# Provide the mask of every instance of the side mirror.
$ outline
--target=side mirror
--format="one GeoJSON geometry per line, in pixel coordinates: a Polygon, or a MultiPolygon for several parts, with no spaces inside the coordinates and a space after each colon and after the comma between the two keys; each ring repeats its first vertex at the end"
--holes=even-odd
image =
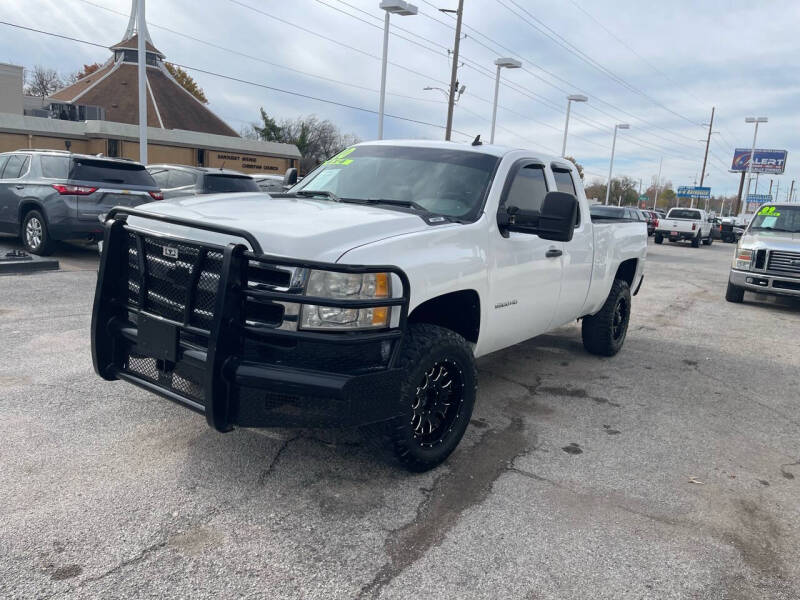
{"type": "Polygon", "coordinates": [[[296,168],[289,168],[285,173],[283,181],[283,186],[290,187],[296,184],[298,180],[298,173],[296,168]]]}
{"type": "Polygon", "coordinates": [[[498,224],[502,230],[534,234],[545,240],[567,242],[572,239],[578,212],[578,201],[572,194],[554,191],[546,194],[540,211],[526,211],[514,206],[507,207],[506,212],[498,214],[498,224]]]}

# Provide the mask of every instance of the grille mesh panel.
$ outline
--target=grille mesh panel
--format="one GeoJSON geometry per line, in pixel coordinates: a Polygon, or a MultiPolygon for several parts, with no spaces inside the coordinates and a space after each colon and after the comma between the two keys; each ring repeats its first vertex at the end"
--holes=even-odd
{"type": "Polygon", "coordinates": [[[768,270],[782,273],[790,275],[795,275],[800,276],[800,253],[781,251],[771,251],[769,255],[768,270]]]}

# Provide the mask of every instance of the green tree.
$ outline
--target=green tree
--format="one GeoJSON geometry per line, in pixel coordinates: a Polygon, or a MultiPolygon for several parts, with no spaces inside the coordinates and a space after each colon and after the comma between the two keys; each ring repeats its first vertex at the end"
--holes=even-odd
{"type": "Polygon", "coordinates": [[[208,102],[203,90],[189,74],[180,67],[165,61],[165,66],[167,70],[178,83],[187,91],[203,104],[207,104],[208,102]]]}
{"type": "Polygon", "coordinates": [[[574,157],[570,156],[565,156],[565,160],[566,159],[572,162],[575,166],[577,170],[581,180],[585,179],[584,178],[584,171],[583,166],[579,163],[577,161],[574,157]]]}

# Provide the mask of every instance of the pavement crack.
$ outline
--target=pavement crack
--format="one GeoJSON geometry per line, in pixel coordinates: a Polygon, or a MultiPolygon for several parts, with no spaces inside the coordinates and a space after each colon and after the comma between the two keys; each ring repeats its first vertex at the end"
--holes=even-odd
{"type": "Polygon", "coordinates": [[[522,418],[518,416],[511,419],[506,427],[500,430],[488,429],[474,445],[453,455],[449,461],[450,471],[438,477],[418,508],[416,516],[412,521],[390,533],[385,544],[389,559],[378,571],[372,580],[361,588],[356,598],[377,598],[383,589],[408,568],[427,553],[429,549],[440,544],[465,511],[483,502],[491,492],[494,483],[513,463],[517,457],[529,451],[531,444],[522,418]]]}
{"type": "Polygon", "coordinates": [[[263,486],[274,470],[282,455],[291,443],[303,437],[302,432],[300,432],[284,441],[278,449],[272,459],[266,467],[260,474],[258,478],[258,485],[263,486]]]}

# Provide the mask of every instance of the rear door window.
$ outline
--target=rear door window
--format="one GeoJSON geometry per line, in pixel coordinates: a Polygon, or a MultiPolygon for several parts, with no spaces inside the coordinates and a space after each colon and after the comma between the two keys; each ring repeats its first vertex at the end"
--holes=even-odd
{"type": "Polygon", "coordinates": [[[255,180],[248,176],[226,175],[218,175],[206,174],[204,184],[204,192],[209,193],[255,192],[260,192],[259,188],[255,180]]]}
{"type": "Polygon", "coordinates": [[[169,171],[169,182],[168,189],[180,188],[195,185],[196,178],[194,174],[190,172],[177,169],[174,169],[169,171]]]}
{"type": "Polygon", "coordinates": [[[158,170],[150,171],[151,175],[158,186],[162,189],[166,189],[168,186],[169,170],[163,169],[158,170]]]}
{"type": "Polygon", "coordinates": [[[557,191],[568,193],[573,195],[577,195],[574,183],[570,171],[561,169],[553,169],[553,174],[555,181],[557,191]]]}
{"type": "Polygon", "coordinates": [[[70,179],[80,181],[121,185],[157,187],[152,177],[141,164],[89,159],[75,159],[70,174],[70,179]]]}
{"type": "Polygon", "coordinates": [[[19,154],[12,154],[8,160],[4,168],[0,178],[5,179],[15,179],[19,177],[20,169],[25,161],[26,156],[19,154]]]}
{"type": "Polygon", "coordinates": [[[0,155],[0,178],[1,178],[3,170],[9,158],[9,155],[0,155]]]}
{"type": "Polygon", "coordinates": [[[508,192],[505,203],[507,207],[516,207],[522,210],[539,212],[545,196],[548,190],[544,172],[544,168],[540,165],[531,164],[523,167],[515,175],[508,192]]]}
{"type": "Polygon", "coordinates": [[[62,156],[55,156],[43,155],[39,157],[42,171],[42,176],[46,178],[59,179],[68,179],[70,157],[62,156]]]}

